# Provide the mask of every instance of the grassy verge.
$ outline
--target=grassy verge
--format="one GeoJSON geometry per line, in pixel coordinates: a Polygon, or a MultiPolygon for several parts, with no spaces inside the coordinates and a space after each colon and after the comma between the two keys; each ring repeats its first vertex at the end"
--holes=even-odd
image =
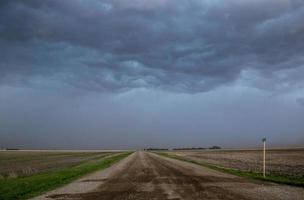
{"type": "Polygon", "coordinates": [[[94,162],[83,163],[83,164],[73,167],[56,171],[52,171],[33,175],[34,176],[21,177],[13,179],[6,179],[0,180],[0,200],[27,199],[32,197],[37,196],[47,191],[54,189],[70,182],[86,174],[109,167],[116,162],[126,157],[132,153],[127,151],[126,153],[122,153],[111,155],[94,162]]]}
{"type": "Polygon", "coordinates": [[[279,175],[269,174],[264,178],[262,174],[260,173],[249,171],[244,171],[236,169],[228,168],[223,167],[207,163],[197,161],[179,156],[173,155],[163,152],[153,152],[159,155],[175,159],[192,163],[215,170],[235,175],[250,178],[266,181],[289,185],[298,186],[304,187],[304,177],[292,177],[279,175]]]}

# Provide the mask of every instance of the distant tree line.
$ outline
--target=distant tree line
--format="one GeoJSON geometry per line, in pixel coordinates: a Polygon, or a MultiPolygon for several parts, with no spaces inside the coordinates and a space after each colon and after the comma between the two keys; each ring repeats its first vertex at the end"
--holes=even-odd
{"type": "Polygon", "coordinates": [[[167,151],[170,149],[164,148],[148,148],[143,150],[147,151],[167,151]]]}
{"type": "Polygon", "coordinates": [[[4,150],[13,150],[11,151],[16,150],[20,150],[17,148],[7,148],[4,150]]]}
{"type": "Polygon", "coordinates": [[[198,147],[191,147],[189,148],[173,148],[173,150],[203,150],[208,148],[198,147]]]}
{"type": "MultiPolygon", "coordinates": [[[[207,148],[203,147],[194,147],[178,148],[174,148],[171,150],[200,150],[215,149],[221,149],[221,147],[219,146],[212,146],[207,148]]],[[[148,151],[167,151],[171,149],[166,148],[148,148],[143,150],[148,151]]]]}
{"type": "Polygon", "coordinates": [[[208,148],[202,147],[197,147],[183,148],[173,148],[173,150],[199,150],[214,149],[221,149],[221,147],[219,146],[212,146],[208,148]]]}
{"type": "Polygon", "coordinates": [[[221,147],[219,146],[211,146],[213,147],[209,147],[209,149],[221,149],[221,147]]]}

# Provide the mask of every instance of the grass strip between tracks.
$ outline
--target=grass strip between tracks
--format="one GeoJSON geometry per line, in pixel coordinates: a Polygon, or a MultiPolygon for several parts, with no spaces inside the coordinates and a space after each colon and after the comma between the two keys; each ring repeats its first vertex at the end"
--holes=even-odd
{"type": "Polygon", "coordinates": [[[163,152],[152,152],[159,155],[170,158],[195,164],[215,170],[243,177],[251,178],[266,181],[272,182],[289,185],[304,187],[304,177],[293,177],[278,175],[269,174],[264,178],[262,174],[260,173],[249,171],[244,171],[236,169],[228,168],[227,168],[220,166],[202,162],[201,161],[197,161],[187,158],[175,155],[171,155],[167,153],[163,152]]]}
{"type": "Polygon", "coordinates": [[[0,200],[26,199],[37,196],[51,190],[64,185],[73,181],[82,176],[95,171],[100,170],[107,168],[131,154],[133,152],[126,152],[122,153],[116,153],[112,155],[108,156],[96,161],[84,163],[74,167],[64,169],[57,171],[53,171],[41,173],[30,176],[14,178],[15,179],[4,179],[0,180],[0,200]]]}

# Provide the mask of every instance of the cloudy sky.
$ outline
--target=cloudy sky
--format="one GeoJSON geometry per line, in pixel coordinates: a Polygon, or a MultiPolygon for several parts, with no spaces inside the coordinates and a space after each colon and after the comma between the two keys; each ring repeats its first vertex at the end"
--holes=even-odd
{"type": "Polygon", "coordinates": [[[304,1],[300,0],[93,0],[82,0],[1,0],[0,5],[0,147],[76,149],[167,147],[183,147],[219,145],[225,147],[259,147],[263,136],[267,137],[270,146],[304,146],[304,1]]]}

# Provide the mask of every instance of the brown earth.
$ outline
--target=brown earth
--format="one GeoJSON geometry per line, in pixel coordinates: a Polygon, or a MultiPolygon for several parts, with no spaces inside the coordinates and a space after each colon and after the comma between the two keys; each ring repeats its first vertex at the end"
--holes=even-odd
{"type": "Polygon", "coordinates": [[[116,170],[112,171],[111,175],[103,177],[99,176],[91,176],[81,179],[82,184],[91,183],[100,183],[94,188],[90,188],[86,189],[82,188],[83,192],[73,192],[70,184],[69,189],[63,189],[57,192],[52,192],[44,196],[47,198],[39,198],[42,199],[71,200],[128,200],[142,200],[171,199],[175,200],[184,199],[198,199],[219,200],[223,199],[228,200],[240,200],[263,199],[272,200],[287,199],[298,200],[303,199],[304,195],[304,189],[302,188],[287,186],[247,179],[219,172],[189,163],[159,156],[151,153],[143,152],[137,152],[121,162],[119,168],[116,164],[116,170]]]}
{"type": "MultiPolygon", "coordinates": [[[[262,172],[263,151],[259,150],[205,150],[187,151],[181,150],[183,151],[168,151],[167,153],[180,156],[185,158],[190,159],[197,161],[216,165],[225,167],[248,171],[262,172]]],[[[304,177],[304,149],[302,148],[294,149],[268,149],[266,153],[266,164],[267,173],[275,174],[280,175],[286,175],[291,176],[304,177]]]]}
{"type": "Polygon", "coordinates": [[[12,178],[20,176],[28,175],[32,175],[37,173],[55,170],[58,170],[75,166],[80,164],[84,162],[89,162],[111,154],[111,152],[67,152],[45,151],[0,151],[0,177],[8,177],[12,178]]]}

